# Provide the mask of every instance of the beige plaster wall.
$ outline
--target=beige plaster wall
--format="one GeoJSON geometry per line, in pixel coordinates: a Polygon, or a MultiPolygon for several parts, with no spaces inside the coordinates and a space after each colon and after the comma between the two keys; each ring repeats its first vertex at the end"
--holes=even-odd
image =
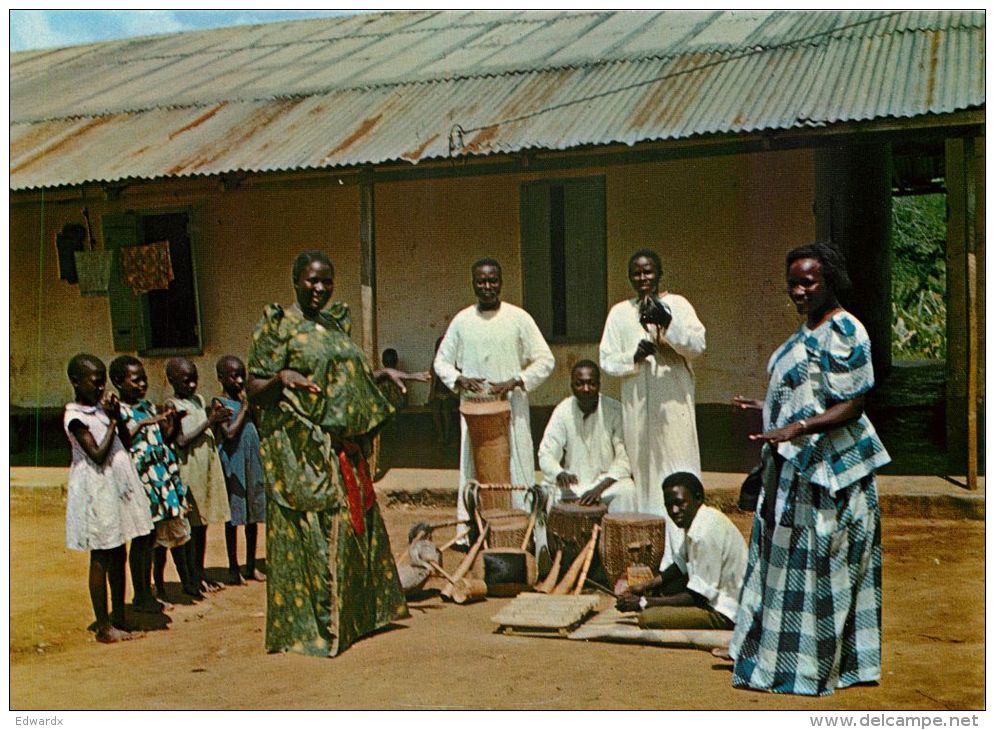
{"type": "MultiPolygon", "coordinates": [[[[641,245],[656,248],[664,259],[664,287],[688,297],[708,329],[708,352],[696,365],[699,403],[724,403],[737,392],[760,397],[765,385],[764,366],[771,351],[798,323],[784,293],[782,256],[789,248],[814,237],[812,153],[798,151],[691,159],[573,171],[555,177],[604,174],[608,185],[609,305],[629,295],[625,261],[641,245]]],[[[352,305],[357,343],[361,341],[358,189],[352,181],[330,177],[321,181],[260,183],[256,178],[229,192],[203,180],[127,189],[119,201],[99,203],[97,193],[87,195],[95,224],[104,212],[189,207],[201,303],[204,355],[193,359],[201,370],[202,394],[217,392],[212,363],[222,354],[246,356],[253,327],[267,302],[292,303],[290,268],[295,253],[310,246],[325,248],[337,265],[336,296],[352,305]]],[[[396,347],[403,367],[413,370],[429,368],[435,343],[456,311],[474,302],[469,275],[469,263],[484,255],[494,256],[504,264],[504,300],[521,306],[522,263],[519,248],[519,185],[537,174],[511,174],[377,184],[375,195],[379,348],[396,347]]],[[[24,206],[11,196],[11,403],[17,405],[60,406],[72,396],[63,369],[73,353],[86,349],[108,361],[113,355],[107,299],[80,297],[77,288],[58,279],[53,235],[68,221],[81,221],[79,201],[47,202],[44,208],[36,202],[24,206]]],[[[534,404],[554,404],[567,394],[569,367],[581,357],[597,358],[597,343],[553,346],[557,370],[532,398],[534,404]]],[[[146,358],[152,398],[167,395],[162,358],[146,358]]],[[[428,387],[415,384],[409,401],[423,404],[428,387]]],[[[619,383],[607,380],[604,390],[617,396],[619,383]]]]}
{"type": "MultiPolygon", "coordinates": [[[[328,251],[337,267],[337,296],[350,303],[355,313],[357,338],[362,336],[359,313],[358,191],[354,185],[339,185],[334,181],[318,186],[244,188],[222,192],[214,182],[175,183],[167,187],[152,185],[123,195],[116,202],[101,201],[95,193],[87,202],[98,241],[102,240],[99,225],[101,214],[132,209],[139,212],[188,208],[200,299],[203,355],[191,357],[200,371],[200,392],[206,397],[219,392],[213,366],[219,356],[232,353],[246,359],[254,326],[267,302],[293,303],[290,269],[297,252],[314,246],[328,251]]],[[[80,201],[21,204],[12,196],[10,227],[11,405],[60,406],[73,397],[65,372],[67,361],[78,351],[89,351],[108,363],[114,357],[107,297],[81,297],[77,286],[59,280],[54,238],[65,222],[82,222],[80,201]]],[[[159,401],[170,393],[164,375],[165,358],[143,357],[150,380],[149,397],[159,401]]]]}
{"type": "MultiPolygon", "coordinates": [[[[708,330],[708,353],[696,365],[699,402],[727,402],[734,393],[762,395],[765,384],[764,368],[771,351],[797,326],[797,318],[784,293],[783,256],[791,248],[814,238],[814,173],[812,153],[803,151],[704,158],[573,171],[569,175],[607,175],[609,305],[630,295],[626,266],[630,253],[643,245],[657,249],[664,262],[664,286],[690,299],[708,330]]],[[[469,264],[480,256],[493,255],[504,264],[504,300],[521,305],[521,263],[519,255],[519,184],[538,175],[498,175],[474,178],[379,184],[376,192],[379,348],[396,347],[404,367],[418,370],[430,365],[435,339],[442,335],[453,314],[474,301],[469,282],[469,264]],[[411,296],[420,290],[427,293],[420,303],[411,296]]],[[[552,376],[531,398],[534,404],[554,404],[567,394],[571,364],[584,357],[597,358],[597,343],[553,346],[558,365],[552,376]]],[[[411,402],[423,403],[428,388],[416,385],[411,388],[411,402]]],[[[619,384],[608,378],[604,391],[617,396],[619,384]]]]}

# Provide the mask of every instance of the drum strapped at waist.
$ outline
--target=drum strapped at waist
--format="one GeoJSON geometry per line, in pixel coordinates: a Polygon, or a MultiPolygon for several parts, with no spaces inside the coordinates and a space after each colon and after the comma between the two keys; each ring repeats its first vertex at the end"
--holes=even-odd
{"type": "MultiPolygon", "coordinates": [[[[474,475],[480,483],[497,484],[509,483],[511,479],[510,464],[511,460],[510,433],[511,406],[508,400],[494,396],[463,393],[461,397],[460,411],[466,423],[474,464],[474,475]]],[[[510,495],[501,495],[498,506],[510,506],[510,495]]]]}

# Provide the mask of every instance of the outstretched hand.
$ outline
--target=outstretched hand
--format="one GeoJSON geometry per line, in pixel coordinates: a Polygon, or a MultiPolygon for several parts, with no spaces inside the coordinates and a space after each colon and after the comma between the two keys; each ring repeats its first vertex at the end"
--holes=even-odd
{"type": "Polygon", "coordinates": [[[461,376],[457,378],[456,384],[459,389],[463,391],[475,393],[483,393],[487,385],[485,379],[479,378],[472,378],[461,376]]]}
{"type": "Polygon", "coordinates": [[[227,419],[231,417],[233,411],[229,408],[223,405],[219,401],[214,401],[208,415],[208,422],[212,425],[227,419]]]}
{"type": "Polygon", "coordinates": [[[633,362],[638,363],[645,359],[650,355],[654,354],[658,351],[658,347],[656,343],[650,340],[645,339],[640,341],[633,356],[633,362]]]}
{"type": "Polygon", "coordinates": [[[763,401],[745,398],[741,395],[735,395],[732,400],[733,405],[743,410],[763,410],[763,401]]]}
{"type": "Polygon", "coordinates": [[[631,588],[617,597],[616,604],[616,609],[622,612],[640,611],[639,602],[640,596],[638,596],[631,588]]]}
{"type": "Polygon", "coordinates": [[[279,371],[279,377],[283,387],[293,390],[305,390],[313,394],[320,394],[321,390],[320,386],[308,377],[297,371],[289,369],[279,371]]]}
{"type": "Polygon", "coordinates": [[[756,434],[749,435],[750,441],[761,441],[773,444],[790,441],[804,435],[805,431],[800,422],[794,422],[783,427],[756,434]]]}
{"type": "Polygon", "coordinates": [[[516,388],[521,386],[521,382],[519,378],[515,378],[491,384],[490,389],[490,393],[495,396],[502,397],[516,388]]]}
{"type": "Polygon", "coordinates": [[[104,400],[101,405],[106,415],[113,420],[121,420],[120,403],[117,395],[111,392],[104,400]]]}

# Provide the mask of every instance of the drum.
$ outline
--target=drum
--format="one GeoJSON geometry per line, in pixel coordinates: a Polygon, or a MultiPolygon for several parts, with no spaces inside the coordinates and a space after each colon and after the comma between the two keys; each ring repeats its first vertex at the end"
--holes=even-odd
{"type": "Polygon", "coordinates": [[[481,515],[489,527],[488,545],[492,548],[520,548],[528,530],[529,514],[523,510],[510,509],[498,509],[482,510],[481,515]]]}
{"type": "MultiPolygon", "coordinates": [[[[511,482],[510,463],[510,444],[509,440],[511,409],[508,400],[489,398],[469,398],[465,396],[460,403],[460,411],[466,421],[474,463],[475,480],[483,484],[506,484],[511,482]]],[[[506,509],[511,507],[511,492],[480,490],[480,509],[484,511],[495,508],[506,509]]]]}
{"type": "Polygon", "coordinates": [[[594,525],[602,522],[608,510],[607,505],[599,504],[585,506],[575,501],[554,504],[547,518],[547,533],[550,555],[554,556],[557,550],[562,550],[561,570],[566,570],[590,539],[594,525]]]}
{"type": "Polygon", "coordinates": [[[602,531],[599,549],[602,565],[612,586],[624,574],[629,566],[641,564],[649,567],[654,570],[658,567],[663,554],[665,537],[665,517],[647,514],[618,512],[606,515],[602,522],[602,531]]]}

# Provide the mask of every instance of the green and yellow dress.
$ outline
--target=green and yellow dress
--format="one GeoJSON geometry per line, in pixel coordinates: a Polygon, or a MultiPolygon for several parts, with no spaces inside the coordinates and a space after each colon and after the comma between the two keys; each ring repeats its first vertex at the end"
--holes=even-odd
{"type": "Polygon", "coordinates": [[[297,307],[267,306],[254,332],[248,367],[250,375],[267,379],[288,368],[310,377],[323,391],[319,394],[285,388],[278,402],[262,410],[259,426],[262,459],[267,492],[267,610],[266,647],[269,652],[288,651],[323,656],[335,656],[361,637],[409,615],[379,509],[366,498],[351,510],[345,482],[365,467],[355,453],[343,458],[343,450],[354,451],[354,443],[368,439],[394,411],[378,388],[368,361],[350,337],[351,322],[347,305],[335,302],[316,322],[306,319],[297,307]]]}

